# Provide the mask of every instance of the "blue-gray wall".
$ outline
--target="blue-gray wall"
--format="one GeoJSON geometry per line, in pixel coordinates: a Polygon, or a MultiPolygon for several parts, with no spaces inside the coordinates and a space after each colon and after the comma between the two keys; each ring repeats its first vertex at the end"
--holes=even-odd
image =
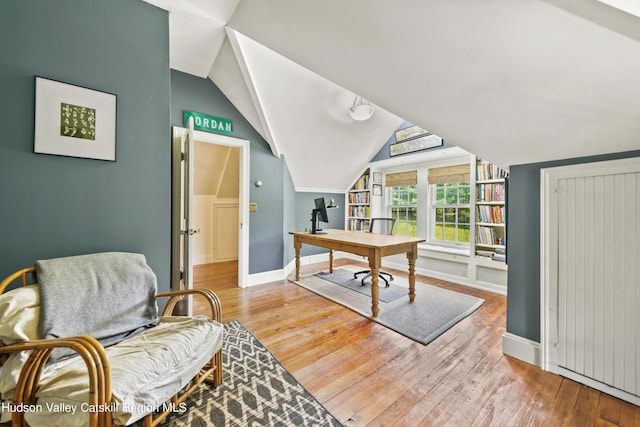
{"type": "Polygon", "coordinates": [[[0,5],[0,123],[3,130],[0,142],[0,278],[18,269],[33,265],[36,260],[101,251],[131,251],[143,253],[158,277],[160,290],[169,290],[170,256],[170,179],[169,114],[170,92],[168,16],[166,12],[137,0],[3,0],[0,5]],[[117,95],[117,161],[113,162],[38,154],[33,153],[35,79],[36,75],[117,95]]]}
{"type": "MultiPolygon", "coordinates": [[[[320,227],[324,229],[332,228],[333,229],[345,229],[345,208],[344,203],[345,197],[344,193],[326,193],[304,192],[298,192],[295,196],[295,203],[296,215],[295,230],[300,231],[307,229],[311,229],[311,222],[312,212],[315,207],[314,199],[324,197],[326,202],[330,199],[334,199],[339,208],[327,209],[328,223],[319,222],[320,227]]],[[[328,250],[316,246],[303,245],[301,251],[301,256],[308,256],[328,252],[328,250]]],[[[295,254],[290,259],[294,259],[295,254]]]]}
{"type": "Polygon", "coordinates": [[[540,341],[540,170],[544,168],[640,156],[640,151],[631,152],[531,164],[510,166],[508,193],[509,214],[509,233],[507,245],[508,261],[507,332],[538,342],[540,341]]]}
{"type": "Polygon", "coordinates": [[[234,129],[232,136],[250,141],[250,202],[257,203],[257,212],[250,213],[249,250],[249,274],[283,269],[284,247],[283,233],[286,216],[285,211],[293,210],[290,198],[285,202],[285,194],[291,194],[292,188],[290,177],[285,182],[285,177],[288,173],[284,159],[273,156],[267,143],[244,118],[211,80],[200,78],[179,71],[171,70],[171,125],[184,127],[182,111],[187,110],[232,120],[234,129]],[[260,188],[252,184],[261,179],[263,184],[260,188]]]}

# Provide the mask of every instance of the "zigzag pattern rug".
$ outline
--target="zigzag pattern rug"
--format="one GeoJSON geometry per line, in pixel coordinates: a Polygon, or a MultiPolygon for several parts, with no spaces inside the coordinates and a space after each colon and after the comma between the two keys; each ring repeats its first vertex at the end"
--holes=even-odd
{"type": "Polygon", "coordinates": [[[215,390],[205,383],[185,401],[188,411],[182,414],[175,412],[169,415],[161,425],[168,426],[214,426],[218,427],[265,426],[343,426],[340,422],[331,415],[281,364],[261,342],[237,320],[224,324],[223,357],[223,384],[215,390]]]}

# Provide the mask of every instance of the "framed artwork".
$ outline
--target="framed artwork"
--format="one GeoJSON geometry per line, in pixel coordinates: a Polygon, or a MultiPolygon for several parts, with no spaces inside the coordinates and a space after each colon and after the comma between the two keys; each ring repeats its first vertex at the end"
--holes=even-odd
{"type": "Polygon", "coordinates": [[[116,95],[76,86],[40,77],[36,77],[34,152],[39,153],[113,161],[116,161],[116,95]]]}
{"type": "Polygon", "coordinates": [[[373,184],[372,192],[374,196],[382,196],[382,185],[378,184],[373,184]]]}
{"type": "Polygon", "coordinates": [[[390,156],[394,156],[418,151],[443,145],[443,139],[433,134],[429,134],[424,136],[390,145],[389,147],[390,151],[390,156]]]}
{"type": "Polygon", "coordinates": [[[378,183],[378,184],[382,183],[382,173],[380,172],[373,172],[373,183],[378,183]]]}
{"type": "Polygon", "coordinates": [[[395,138],[396,142],[401,142],[417,138],[423,136],[430,134],[427,130],[423,129],[416,125],[414,125],[401,129],[397,130],[395,133],[395,138]]]}

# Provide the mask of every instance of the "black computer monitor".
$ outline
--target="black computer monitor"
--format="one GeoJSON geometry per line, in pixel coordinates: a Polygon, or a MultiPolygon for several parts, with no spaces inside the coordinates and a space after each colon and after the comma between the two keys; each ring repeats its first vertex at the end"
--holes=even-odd
{"type": "Polygon", "coordinates": [[[312,225],[311,234],[324,234],[327,232],[323,232],[318,223],[321,221],[327,223],[329,222],[324,198],[314,198],[315,207],[312,212],[312,220],[311,218],[312,225]]]}

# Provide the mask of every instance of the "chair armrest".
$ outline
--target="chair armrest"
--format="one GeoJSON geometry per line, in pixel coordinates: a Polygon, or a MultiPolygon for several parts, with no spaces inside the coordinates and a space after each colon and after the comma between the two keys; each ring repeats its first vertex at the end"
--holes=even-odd
{"type": "MultiPolygon", "coordinates": [[[[111,414],[108,408],[112,399],[111,386],[111,376],[108,358],[101,344],[95,339],[89,336],[78,336],[74,337],[31,340],[0,347],[0,355],[23,351],[32,351],[23,367],[20,374],[12,402],[17,403],[34,404],[36,401],[36,394],[42,372],[52,351],[57,348],[69,348],[75,351],[85,362],[89,379],[89,400],[88,404],[97,409],[102,408],[101,412],[94,411],[90,413],[90,425],[111,425],[111,414]]],[[[24,413],[13,413],[13,425],[22,425],[24,413]]]]}
{"type": "Polygon", "coordinates": [[[178,290],[160,293],[155,296],[160,297],[168,297],[169,299],[162,313],[163,316],[171,316],[176,304],[186,296],[191,295],[196,295],[205,298],[208,303],[211,310],[211,319],[215,320],[222,323],[221,303],[217,295],[212,291],[208,289],[192,289],[188,290],[178,290]]]}
{"type": "Polygon", "coordinates": [[[25,287],[28,283],[27,274],[31,273],[35,275],[36,267],[29,267],[16,272],[7,277],[0,282],[0,293],[4,292],[4,291],[12,282],[18,278],[21,278],[21,285],[25,287]]]}

